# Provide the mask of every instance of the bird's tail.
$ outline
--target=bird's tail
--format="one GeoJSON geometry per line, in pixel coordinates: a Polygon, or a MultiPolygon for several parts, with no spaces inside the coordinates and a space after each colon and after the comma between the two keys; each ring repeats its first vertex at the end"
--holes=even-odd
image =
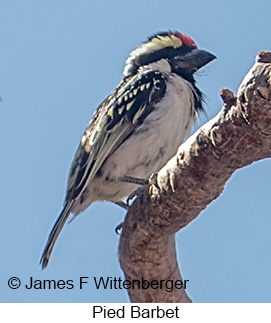
{"type": "Polygon", "coordinates": [[[65,205],[62,211],[56,221],[51,231],[48,239],[41,257],[40,262],[42,269],[46,268],[49,262],[52,251],[58,237],[71,212],[71,209],[74,203],[74,200],[65,203],[65,205]]]}

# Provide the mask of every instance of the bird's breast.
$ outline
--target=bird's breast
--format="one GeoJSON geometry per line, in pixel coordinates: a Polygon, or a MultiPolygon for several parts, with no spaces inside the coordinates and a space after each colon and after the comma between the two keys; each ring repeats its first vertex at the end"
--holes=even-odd
{"type": "Polygon", "coordinates": [[[166,91],[164,97],[155,105],[153,110],[147,117],[107,160],[101,169],[110,177],[118,178],[124,175],[142,178],[147,178],[154,172],[158,171],[175,153],[187,134],[189,133],[194,120],[193,93],[191,84],[176,74],[171,74],[168,79],[166,91]]]}
{"type": "MultiPolygon", "coordinates": [[[[191,84],[176,74],[169,74],[168,79],[167,86],[164,97],[154,105],[153,110],[133,132],[116,150],[104,163],[99,172],[88,184],[87,189],[91,198],[91,203],[95,200],[107,200],[115,202],[123,199],[133,192],[138,187],[134,184],[126,183],[120,180],[123,176],[128,176],[138,178],[148,179],[152,173],[156,172],[163,167],[170,158],[174,156],[178,148],[189,133],[195,117],[193,89],[191,84]]],[[[80,207],[83,209],[90,202],[86,200],[80,207]]]]}

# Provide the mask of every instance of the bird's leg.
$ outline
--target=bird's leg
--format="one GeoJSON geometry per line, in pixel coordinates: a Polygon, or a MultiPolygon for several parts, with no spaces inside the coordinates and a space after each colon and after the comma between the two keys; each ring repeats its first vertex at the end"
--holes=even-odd
{"type": "Polygon", "coordinates": [[[152,173],[148,180],[143,179],[139,179],[131,177],[127,177],[134,179],[138,181],[138,185],[142,185],[134,191],[127,197],[125,205],[126,204],[129,208],[130,204],[130,201],[134,199],[135,197],[139,195],[144,191],[145,187],[149,185],[153,185],[157,186],[157,173],[152,173]],[[140,181],[141,183],[141,184],[139,183],[140,181]]]}
{"type": "Polygon", "coordinates": [[[125,202],[122,201],[114,203],[125,209],[128,210],[130,206],[129,202],[134,199],[134,198],[144,189],[142,188],[149,184],[149,181],[145,179],[132,177],[130,176],[124,175],[126,176],[121,177],[120,180],[121,181],[137,185],[138,185],[142,186],[140,187],[133,192],[126,198],[125,202]]]}
{"type": "Polygon", "coordinates": [[[125,202],[128,206],[129,207],[130,207],[130,203],[134,198],[138,196],[143,192],[145,188],[148,184],[144,184],[146,185],[141,186],[134,191],[126,198],[126,202],[125,202]]]}
{"type": "MultiPolygon", "coordinates": [[[[126,210],[128,210],[130,206],[130,201],[142,193],[147,185],[157,185],[157,173],[152,173],[152,174],[148,180],[126,176],[122,177],[121,179],[122,181],[139,185],[141,186],[134,191],[127,197],[125,202],[121,201],[117,202],[115,202],[115,204],[125,209],[126,210]]],[[[115,231],[119,235],[122,228],[123,222],[120,223],[120,224],[116,226],[115,231]]]]}
{"type": "Polygon", "coordinates": [[[132,177],[130,176],[126,176],[126,175],[121,178],[121,181],[134,184],[142,186],[149,184],[149,181],[145,179],[132,177]]]}

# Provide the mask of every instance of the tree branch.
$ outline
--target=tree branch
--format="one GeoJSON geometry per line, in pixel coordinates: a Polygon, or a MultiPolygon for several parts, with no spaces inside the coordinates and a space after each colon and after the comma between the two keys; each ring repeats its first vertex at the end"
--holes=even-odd
{"type": "MultiPolygon", "coordinates": [[[[204,125],[183,144],[179,148],[177,154],[159,171],[155,184],[150,185],[136,200],[128,212],[122,231],[119,248],[119,260],[127,280],[139,280],[143,278],[148,281],[157,280],[182,280],[177,263],[175,245],[175,233],[197,217],[200,212],[210,203],[222,193],[225,184],[235,170],[248,165],[255,161],[271,156],[271,52],[260,52],[257,57],[255,64],[244,79],[238,91],[237,99],[229,90],[222,90],[221,95],[224,105],[218,115],[204,125]]],[[[165,284],[163,288],[129,289],[129,295],[132,302],[191,302],[183,289],[174,288],[171,292],[167,292],[165,284]]]]}

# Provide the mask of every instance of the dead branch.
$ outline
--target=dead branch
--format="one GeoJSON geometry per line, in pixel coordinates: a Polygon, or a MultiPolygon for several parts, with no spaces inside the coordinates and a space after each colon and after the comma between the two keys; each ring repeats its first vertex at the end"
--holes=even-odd
{"type": "MultiPolygon", "coordinates": [[[[119,260],[127,280],[141,280],[143,276],[146,281],[159,280],[182,280],[177,262],[175,247],[175,233],[197,217],[202,210],[222,193],[225,184],[235,170],[248,165],[255,161],[271,156],[271,52],[260,52],[257,57],[255,64],[244,79],[238,91],[236,99],[230,90],[222,90],[220,94],[224,102],[222,109],[216,116],[202,127],[183,144],[179,148],[177,153],[159,172],[155,183],[146,188],[145,192],[136,199],[128,213],[122,231],[119,248],[119,260]]],[[[165,288],[128,289],[129,295],[132,302],[191,302],[184,289],[174,288],[170,293],[165,288]]]]}

